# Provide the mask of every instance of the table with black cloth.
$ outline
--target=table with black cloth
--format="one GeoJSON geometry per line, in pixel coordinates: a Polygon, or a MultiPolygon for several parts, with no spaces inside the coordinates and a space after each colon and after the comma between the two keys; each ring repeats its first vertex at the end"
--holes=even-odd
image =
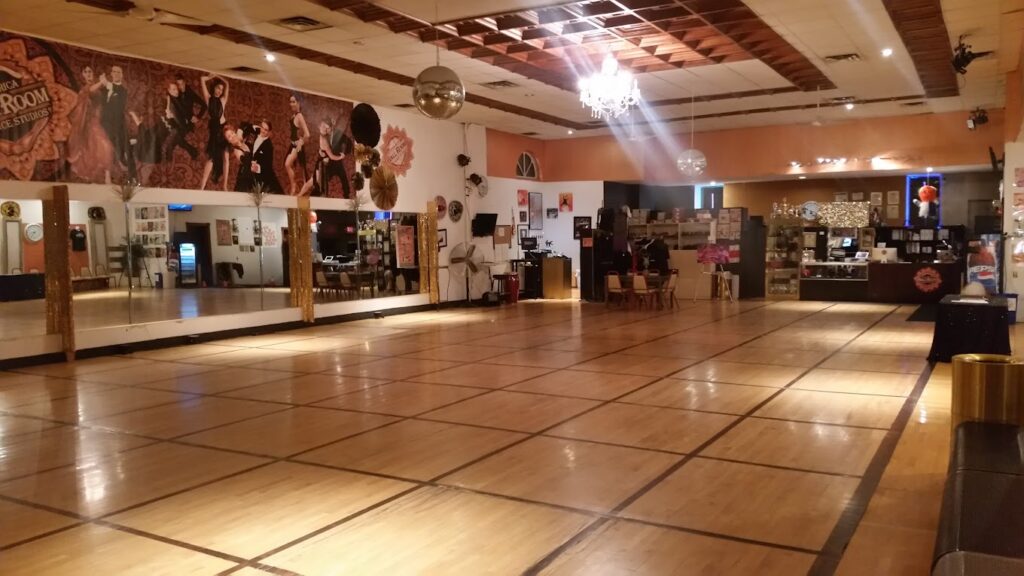
{"type": "Polygon", "coordinates": [[[931,350],[927,360],[934,362],[950,362],[954,355],[972,353],[1009,355],[1011,351],[1010,345],[1007,302],[1005,298],[993,296],[988,297],[986,303],[957,303],[962,297],[958,295],[947,295],[939,302],[931,350]]]}

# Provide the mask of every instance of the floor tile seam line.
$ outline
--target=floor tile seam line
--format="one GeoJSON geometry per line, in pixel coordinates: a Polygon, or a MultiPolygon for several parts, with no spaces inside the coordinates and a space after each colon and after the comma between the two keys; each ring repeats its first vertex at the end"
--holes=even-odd
{"type": "Polygon", "coordinates": [[[246,562],[244,558],[220,551],[191,543],[142,530],[107,520],[101,519],[95,519],[90,522],[95,525],[133,535],[133,536],[145,538],[221,559],[226,561],[238,563],[246,562]]]}
{"type": "Polygon", "coordinates": [[[214,576],[229,576],[247,568],[250,568],[262,572],[279,576],[303,576],[302,574],[282,568],[259,562],[254,562],[248,561],[225,570],[218,573],[214,576]]]}
{"type": "Polygon", "coordinates": [[[75,520],[79,523],[88,523],[91,519],[85,515],[51,506],[0,493],[0,501],[3,501],[28,507],[36,510],[58,515],[75,520]]]}
{"type": "Polygon", "coordinates": [[[281,409],[271,411],[254,415],[224,423],[197,430],[191,431],[166,438],[167,440],[174,441],[190,435],[214,431],[220,428],[243,423],[258,419],[263,417],[281,414],[295,409],[297,406],[281,405],[281,409]]]}
{"type": "Polygon", "coordinates": [[[72,466],[77,466],[81,462],[93,460],[101,460],[117,454],[122,454],[143,448],[152,447],[158,444],[166,442],[166,440],[148,437],[138,437],[153,441],[147,443],[135,446],[131,446],[86,458],[80,460],[77,458],[73,462],[54,466],[38,470],[28,473],[4,478],[0,476],[0,485],[55,471],[72,466]]]}
{"type": "Polygon", "coordinates": [[[606,517],[599,517],[582,528],[574,534],[542,557],[521,573],[524,576],[537,576],[563,554],[584,541],[607,524],[614,521],[606,517]]]}
{"type": "Polygon", "coordinates": [[[907,398],[893,422],[891,429],[894,434],[888,435],[883,439],[865,473],[833,528],[819,556],[808,573],[811,576],[831,576],[837,570],[843,554],[863,519],[885,472],[905,431],[914,410],[934,370],[935,363],[929,362],[922,371],[912,393],[907,398]]]}
{"type": "Polygon", "coordinates": [[[605,517],[613,521],[636,524],[713,538],[751,545],[770,548],[815,556],[819,554],[818,550],[748,538],[683,526],[647,520],[621,515],[605,515],[605,517]]]}
{"type": "Polygon", "coordinates": [[[37,541],[86,525],[89,522],[81,521],[75,521],[77,522],[38,534],[4,545],[0,546],[0,557],[2,557],[3,553],[18,547],[30,544],[37,541]]]}
{"type": "MultiPolygon", "coordinates": [[[[187,393],[208,396],[214,396],[228,392],[247,390],[251,388],[265,384],[279,383],[285,380],[295,378],[295,373],[289,372],[283,372],[282,377],[264,381],[254,384],[249,384],[214,394],[203,392],[189,392],[187,393]]],[[[123,385],[121,386],[132,388],[159,391],[168,391],[177,392],[179,390],[163,388],[156,388],[152,386],[154,384],[180,380],[176,377],[153,382],[148,382],[132,385],[123,385]]],[[[196,375],[207,374],[205,373],[199,373],[196,375]]]]}
{"type": "Polygon", "coordinates": [[[424,488],[422,485],[414,485],[404,490],[350,514],[340,519],[325,525],[299,537],[249,559],[247,563],[261,563],[266,559],[285,550],[336,528],[361,517],[424,488]]]}
{"type": "MultiPolygon", "coordinates": [[[[30,372],[24,371],[38,366],[55,365],[67,365],[67,362],[62,363],[56,362],[8,369],[2,371],[5,372],[34,376],[40,376],[48,378],[62,378],[73,379],[64,375],[51,375],[43,373],[30,372]]],[[[81,375],[83,376],[127,368],[131,366],[123,366],[119,367],[115,366],[110,368],[105,368],[85,373],[81,375]]],[[[99,357],[116,358],[121,356],[115,355],[108,355],[99,357]]],[[[139,359],[148,362],[156,362],[155,360],[143,359],[139,359]]]]}
{"type": "MultiPolygon", "coordinates": [[[[902,395],[900,394],[879,394],[864,392],[837,390],[825,390],[813,388],[801,388],[791,387],[790,389],[799,391],[814,392],[832,394],[841,394],[853,396],[870,396],[882,398],[906,398],[910,393],[902,395]]],[[[889,373],[892,375],[907,375],[903,373],[889,373]]]]}
{"type": "Polygon", "coordinates": [[[830,422],[798,419],[786,418],[763,415],[758,415],[754,414],[747,417],[754,419],[805,424],[854,429],[868,431],[876,431],[885,432],[889,431],[891,427],[874,426],[870,426],[855,424],[830,422]]]}
{"type": "MultiPolygon", "coordinates": [[[[739,417],[701,444],[675,465],[671,467],[623,501],[612,510],[616,513],[621,512],[634,503],[659,484],[684,466],[695,457],[699,455],[707,448],[737,427],[743,422],[780,395],[812,369],[813,367],[804,371],[788,383],[785,387],[781,388],[754,406],[744,414],[739,417]]],[[[812,314],[825,311],[838,304],[834,303],[812,314]]],[[[876,322],[883,320],[884,316],[876,322]]],[[[864,330],[870,330],[870,326],[864,330]]]]}
{"type": "Polygon", "coordinates": [[[685,456],[687,452],[641,446],[605,441],[547,433],[541,433],[539,437],[570,441],[611,447],[622,448],[679,457],[685,456]]]}
{"type": "Polygon", "coordinates": [[[694,456],[695,459],[708,460],[753,466],[757,467],[819,475],[850,479],[860,479],[863,475],[829,471],[817,469],[780,465],[752,461],[701,454],[694,456]]]}

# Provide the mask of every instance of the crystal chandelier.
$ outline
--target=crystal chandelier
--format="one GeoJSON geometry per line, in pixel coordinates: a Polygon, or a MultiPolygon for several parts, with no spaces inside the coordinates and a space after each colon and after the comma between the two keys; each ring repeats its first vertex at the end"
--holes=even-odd
{"type": "Polygon", "coordinates": [[[630,73],[619,69],[617,61],[610,55],[605,57],[600,72],[589,77],[580,79],[579,84],[581,105],[590,107],[593,117],[607,120],[619,116],[638,103],[640,99],[640,93],[636,81],[630,73]]]}
{"type": "Polygon", "coordinates": [[[685,175],[689,177],[694,177],[702,175],[707,167],[707,160],[705,154],[694,147],[695,118],[694,113],[694,97],[691,92],[691,114],[690,137],[690,148],[680,153],[676,161],[678,170],[685,175]]]}

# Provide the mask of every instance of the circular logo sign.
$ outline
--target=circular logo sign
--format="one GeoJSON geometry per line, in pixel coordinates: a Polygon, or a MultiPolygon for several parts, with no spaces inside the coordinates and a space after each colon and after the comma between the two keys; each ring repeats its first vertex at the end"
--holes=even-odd
{"type": "Polygon", "coordinates": [[[413,157],[413,140],[409,137],[404,129],[389,125],[383,136],[381,146],[381,161],[383,165],[389,167],[397,176],[404,176],[411,167],[413,157]]]}
{"type": "Polygon", "coordinates": [[[931,267],[926,267],[919,270],[914,277],[914,282],[917,289],[922,292],[926,293],[930,293],[940,288],[942,284],[942,280],[938,271],[931,267]]]}

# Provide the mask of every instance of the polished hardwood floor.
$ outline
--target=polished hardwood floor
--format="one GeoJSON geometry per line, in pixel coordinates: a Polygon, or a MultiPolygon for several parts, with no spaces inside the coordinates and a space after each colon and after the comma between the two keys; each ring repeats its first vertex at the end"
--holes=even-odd
{"type": "Polygon", "coordinates": [[[21,575],[364,574],[750,575],[927,573],[949,448],[949,368],[924,363],[933,324],[905,321],[914,308],[883,305],[747,301],[687,303],[673,311],[637,312],[575,302],[524,302],[512,307],[427,312],[0,372],[0,573],[21,575]]]}

